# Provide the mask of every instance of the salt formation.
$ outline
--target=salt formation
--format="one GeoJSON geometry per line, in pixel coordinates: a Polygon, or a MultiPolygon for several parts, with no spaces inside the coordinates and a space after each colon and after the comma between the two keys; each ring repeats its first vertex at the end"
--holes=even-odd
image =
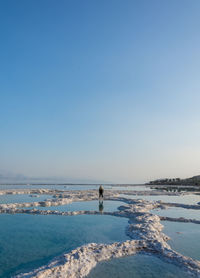
{"type": "MultiPolygon", "coordinates": [[[[125,217],[129,219],[129,223],[126,229],[126,234],[132,239],[124,242],[109,244],[99,244],[91,243],[80,247],[68,253],[56,258],[47,265],[34,270],[32,272],[21,274],[15,277],[21,278],[24,277],[50,278],[62,278],[67,277],[72,278],[77,277],[81,278],[87,276],[90,271],[98,262],[124,256],[136,254],[138,252],[147,252],[158,256],[167,261],[178,265],[186,270],[191,275],[195,277],[200,277],[200,261],[184,256],[171,249],[167,242],[169,237],[162,233],[163,227],[159,220],[163,220],[185,222],[190,222],[200,224],[200,221],[194,219],[176,218],[165,217],[154,215],[148,211],[157,208],[165,209],[170,206],[179,207],[183,207],[187,206],[187,209],[200,209],[200,205],[194,205],[174,204],[159,202],[153,202],[142,200],[130,199],[119,196],[128,191],[108,191],[105,200],[123,201],[124,205],[118,208],[118,211],[112,212],[104,212],[103,215],[110,215],[118,217],[125,217]]],[[[53,206],[58,206],[77,201],[88,201],[97,199],[97,191],[93,190],[77,191],[69,191],[43,190],[40,191],[36,190],[29,190],[29,194],[52,194],[54,198],[42,202],[6,204],[0,204],[0,213],[24,213],[49,215],[49,214],[66,216],[82,214],[103,214],[96,211],[64,211],[32,209],[27,209],[28,207],[53,206]]],[[[142,194],[148,195],[153,193],[152,190],[142,194]]]]}

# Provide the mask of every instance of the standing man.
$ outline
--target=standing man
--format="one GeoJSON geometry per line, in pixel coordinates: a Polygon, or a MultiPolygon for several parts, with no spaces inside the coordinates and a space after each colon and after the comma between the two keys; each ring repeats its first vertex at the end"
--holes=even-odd
{"type": "Polygon", "coordinates": [[[103,200],[103,196],[104,190],[102,184],[99,188],[99,199],[102,198],[103,200]]]}

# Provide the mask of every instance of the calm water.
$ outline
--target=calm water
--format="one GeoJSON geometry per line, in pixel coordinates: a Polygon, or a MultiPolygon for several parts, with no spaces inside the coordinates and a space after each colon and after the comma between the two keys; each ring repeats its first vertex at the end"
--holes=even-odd
{"type": "Polygon", "coordinates": [[[153,190],[149,187],[143,185],[139,185],[137,186],[113,186],[110,188],[108,189],[113,190],[128,190],[132,191],[130,190],[137,191],[149,191],[153,190]]]}
{"type": "Polygon", "coordinates": [[[7,195],[0,195],[0,204],[9,203],[19,203],[32,202],[36,202],[43,201],[50,198],[52,197],[49,195],[39,195],[36,197],[32,197],[28,194],[18,194],[14,195],[11,194],[7,195]]]}
{"type": "Polygon", "coordinates": [[[117,241],[123,241],[129,239],[125,234],[125,228],[127,224],[127,219],[101,215],[89,216],[90,215],[73,216],[63,217],[65,216],[21,215],[8,215],[2,214],[0,218],[1,225],[0,226],[0,277],[10,277],[12,273],[17,273],[29,270],[47,263],[51,259],[64,252],[67,252],[86,243],[94,242],[101,243],[109,243],[117,241]]]}
{"type": "Polygon", "coordinates": [[[172,264],[167,263],[156,257],[151,255],[144,255],[136,254],[135,256],[123,257],[124,258],[112,259],[112,260],[99,263],[90,273],[87,278],[142,278],[161,278],[159,277],[166,278],[186,278],[191,277],[186,272],[182,270],[178,267],[172,264]]]}
{"type": "Polygon", "coordinates": [[[200,225],[198,224],[188,223],[170,222],[166,221],[162,221],[160,222],[164,225],[164,229],[163,232],[168,235],[170,236],[171,240],[168,242],[172,248],[182,254],[193,258],[194,259],[200,260],[200,225]]]}
{"type": "Polygon", "coordinates": [[[14,184],[12,185],[0,185],[0,190],[7,189],[7,190],[12,189],[42,189],[40,188],[49,189],[66,190],[83,190],[94,189],[98,189],[99,186],[95,185],[64,185],[48,184],[44,185],[44,184],[31,185],[27,184],[27,185],[14,184]]]}
{"type": "MultiPolygon", "coordinates": [[[[151,211],[152,213],[160,216],[175,217],[175,218],[182,217],[189,219],[195,219],[200,220],[200,210],[196,210],[190,209],[179,208],[173,207],[174,208],[162,209],[156,209],[151,211]]],[[[199,228],[200,230],[200,225],[199,228]]]]}
{"type": "MultiPolygon", "coordinates": [[[[125,234],[125,227],[127,226],[128,220],[124,218],[101,215],[57,216],[49,215],[36,215],[16,214],[12,215],[6,214],[0,214],[0,277],[4,278],[20,272],[28,271],[47,263],[56,256],[90,242],[107,243],[129,239],[125,234]]],[[[89,278],[96,277],[122,277],[147,278],[164,276],[162,278],[179,277],[189,277],[176,266],[164,262],[153,256],[141,255],[128,257],[119,259],[115,259],[108,262],[101,263],[90,273],[89,278]]],[[[183,254],[200,260],[200,225],[187,223],[181,223],[162,221],[165,227],[163,232],[171,237],[170,245],[177,251],[183,254]]],[[[107,212],[112,211],[116,211],[119,206],[124,205],[124,202],[114,201],[104,201],[103,208],[99,206],[99,202],[97,201],[75,202],[67,205],[51,207],[36,207],[40,209],[67,211],[88,210],[103,211],[107,212]]],[[[200,196],[192,194],[183,196],[139,196],[139,191],[137,196],[122,195],[128,198],[138,198],[152,201],[157,200],[161,200],[165,202],[172,202],[190,204],[197,204],[200,200],[200,196]]],[[[21,195],[0,195],[0,203],[16,203],[41,201],[52,198],[50,195],[39,195],[39,197],[31,197],[27,194],[21,195]]],[[[153,213],[174,217],[183,217],[200,219],[200,210],[190,210],[179,208],[170,208],[167,210],[154,210],[153,213]]],[[[62,186],[49,185],[42,188],[56,188],[62,190],[73,190],[98,189],[98,186],[94,185],[87,186],[85,185],[62,186]]],[[[107,189],[120,190],[144,190],[144,186],[124,187],[107,186],[107,189]]],[[[28,188],[41,188],[41,185],[31,186],[28,188]]],[[[16,185],[16,189],[25,188],[25,186],[16,185]]],[[[13,184],[10,188],[14,188],[13,184]]]]}
{"type": "Polygon", "coordinates": [[[161,195],[155,196],[148,196],[136,195],[134,196],[122,194],[120,196],[132,199],[141,199],[149,201],[160,201],[172,203],[180,203],[193,205],[197,205],[198,202],[200,202],[200,195],[190,194],[191,195],[175,196],[165,196],[161,195]]]}
{"type": "Polygon", "coordinates": [[[99,201],[95,200],[95,201],[74,202],[66,205],[57,206],[45,207],[37,207],[37,209],[48,210],[67,211],[83,211],[81,210],[90,211],[102,211],[108,212],[117,211],[117,208],[120,206],[124,205],[125,203],[117,201],[104,201],[103,204],[99,204],[99,201]]]}
{"type": "MultiPolygon", "coordinates": [[[[29,184],[25,185],[16,184],[10,185],[6,185],[0,184],[0,190],[8,189],[6,190],[13,189],[38,189],[42,188],[47,189],[68,190],[91,190],[95,189],[98,190],[99,186],[100,185],[62,185],[50,184],[42,185],[44,184],[30,185],[29,184]]],[[[103,185],[104,189],[111,190],[126,190],[147,191],[152,189],[143,185],[123,186],[107,185],[103,185]]]]}

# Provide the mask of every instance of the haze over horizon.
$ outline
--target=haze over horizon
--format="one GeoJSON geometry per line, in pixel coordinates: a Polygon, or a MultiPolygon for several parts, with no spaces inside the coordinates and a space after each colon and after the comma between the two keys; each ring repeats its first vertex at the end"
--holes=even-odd
{"type": "MultiPolygon", "coordinates": [[[[144,184],[150,181],[151,180],[147,180],[135,182],[136,181],[128,182],[110,181],[101,179],[83,178],[70,177],[62,176],[63,177],[53,176],[49,175],[48,177],[40,176],[41,177],[34,176],[36,177],[27,176],[21,175],[23,174],[18,174],[0,170],[0,184],[21,183],[34,183],[38,184],[43,183],[67,183],[80,184],[78,183],[85,184],[119,184],[117,183],[124,184],[144,184]]],[[[154,179],[164,179],[169,177],[157,177],[154,179]]],[[[182,179],[189,178],[191,178],[187,176],[183,177],[181,177],[182,179]]],[[[178,178],[174,176],[170,178],[178,178]]],[[[198,176],[200,177],[198,174],[194,176],[198,176]]]]}
{"type": "Polygon", "coordinates": [[[1,37],[0,52],[1,61],[0,66],[0,175],[19,175],[35,178],[44,177],[68,178],[74,180],[87,180],[112,183],[141,183],[158,178],[175,177],[185,178],[200,174],[200,112],[199,108],[200,98],[200,35],[199,1],[175,0],[171,1],[147,0],[138,1],[106,0],[97,1],[87,0],[64,1],[46,0],[14,1],[0,1],[0,33],[1,37]]]}

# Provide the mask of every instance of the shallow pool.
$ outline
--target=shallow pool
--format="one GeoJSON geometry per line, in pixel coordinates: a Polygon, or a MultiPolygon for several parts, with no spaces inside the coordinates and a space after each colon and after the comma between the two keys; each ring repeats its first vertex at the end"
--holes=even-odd
{"type": "Polygon", "coordinates": [[[129,239],[125,234],[125,228],[128,222],[127,219],[112,216],[96,215],[63,216],[41,215],[18,215],[20,214],[11,215],[1,214],[0,219],[0,277],[9,277],[14,274],[30,270],[41,265],[46,264],[49,260],[62,253],[67,252],[84,244],[92,242],[103,243],[109,243],[117,241],[123,241],[129,239]]]}
{"type": "Polygon", "coordinates": [[[115,201],[111,201],[107,200],[102,202],[104,203],[99,203],[99,201],[95,200],[93,201],[89,201],[75,202],[65,205],[58,206],[42,207],[34,207],[37,209],[48,210],[67,211],[91,211],[110,212],[117,211],[117,208],[125,204],[124,202],[115,201]]]}
{"type": "MultiPolygon", "coordinates": [[[[176,207],[171,207],[167,209],[156,209],[151,211],[151,213],[161,216],[164,216],[176,218],[183,217],[189,219],[195,219],[200,220],[200,210],[187,209],[176,207]]],[[[200,230],[200,225],[199,228],[200,230]]]]}
{"type": "Polygon", "coordinates": [[[200,260],[200,225],[198,224],[189,223],[171,222],[166,221],[162,221],[160,222],[164,225],[164,229],[163,232],[168,235],[170,236],[171,240],[169,241],[168,242],[171,247],[178,252],[182,254],[193,258],[194,259],[200,260]]]}
{"type": "Polygon", "coordinates": [[[0,204],[13,203],[17,203],[34,202],[38,202],[46,200],[51,198],[51,195],[44,195],[46,194],[41,195],[33,194],[32,196],[29,194],[10,194],[6,195],[0,195],[0,204]]]}
{"type": "Polygon", "coordinates": [[[124,197],[132,199],[141,199],[149,201],[160,201],[168,203],[180,203],[193,205],[197,205],[198,202],[200,202],[200,195],[190,194],[191,195],[174,196],[160,195],[154,196],[150,196],[134,195],[120,194],[121,197],[124,197]]]}
{"type": "Polygon", "coordinates": [[[186,278],[191,277],[187,273],[177,266],[170,263],[167,263],[156,257],[152,255],[145,255],[137,254],[134,256],[132,256],[114,259],[107,261],[101,262],[93,269],[91,271],[87,278],[103,278],[101,277],[108,278],[161,278],[159,277],[166,278],[186,278]]]}

